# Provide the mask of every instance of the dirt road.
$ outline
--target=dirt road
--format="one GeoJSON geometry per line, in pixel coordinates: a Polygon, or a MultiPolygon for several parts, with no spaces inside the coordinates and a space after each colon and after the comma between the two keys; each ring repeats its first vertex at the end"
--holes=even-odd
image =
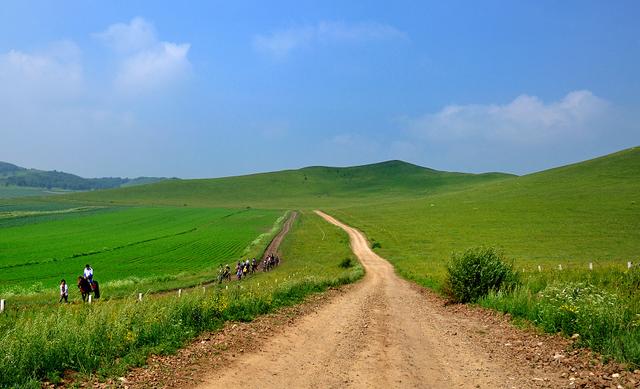
{"type": "Polygon", "coordinates": [[[285,238],[298,215],[298,211],[292,211],[288,218],[283,225],[280,231],[273,239],[265,250],[262,259],[266,259],[268,255],[274,254],[275,255],[279,255],[279,247],[283,240],[285,238]]]}
{"type": "Polygon", "coordinates": [[[366,270],[365,278],[349,292],[337,298],[314,313],[302,318],[286,331],[267,341],[258,352],[243,354],[223,371],[213,371],[200,388],[236,387],[275,388],[338,388],[348,387],[371,388],[409,387],[432,388],[457,387],[509,388],[536,387],[558,387],[563,385],[543,372],[530,371],[526,374],[508,358],[489,354],[481,342],[474,342],[473,331],[482,331],[480,323],[466,322],[464,318],[442,315],[428,299],[422,297],[416,286],[396,276],[391,265],[372,251],[363,235],[322,212],[317,212],[321,217],[345,230],[349,234],[353,251],[361,261],[366,270]],[[538,374],[533,380],[531,373],[538,374]]]}

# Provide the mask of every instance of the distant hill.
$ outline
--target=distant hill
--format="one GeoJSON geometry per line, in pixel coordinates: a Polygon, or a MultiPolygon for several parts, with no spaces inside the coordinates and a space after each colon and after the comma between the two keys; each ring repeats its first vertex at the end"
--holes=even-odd
{"type": "Polygon", "coordinates": [[[332,214],[344,221],[361,229],[373,240],[380,242],[383,248],[380,252],[399,268],[400,273],[425,285],[433,285],[444,278],[444,266],[439,265],[454,252],[477,246],[497,246],[512,258],[527,260],[531,270],[537,271],[537,264],[547,269],[573,263],[584,268],[584,262],[612,260],[623,266],[630,260],[636,263],[640,252],[640,147],[635,147],[597,158],[536,173],[469,187],[461,191],[445,192],[422,198],[390,202],[372,207],[366,205],[332,210],[332,214]]]}
{"type": "Polygon", "coordinates": [[[48,190],[57,189],[76,191],[81,191],[116,188],[123,186],[131,186],[152,183],[164,180],[164,178],[150,177],[141,177],[132,179],[128,178],[113,177],[95,178],[84,178],[73,174],[56,171],[46,171],[34,169],[29,169],[5,162],[0,162],[0,190],[4,187],[39,188],[48,190]]]}
{"type": "Polygon", "coordinates": [[[487,182],[504,179],[513,176],[501,173],[473,174],[445,172],[431,169],[396,160],[354,167],[332,167],[316,166],[299,169],[232,177],[209,179],[181,180],[177,181],[168,180],[150,185],[70,195],[71,199],[113,203],[170,205],[286,208],[291,207],[332,206],[339,204],[359,204],[366,200],[373,202],[409,198],[451,190],[455,190],[487,182]]]}

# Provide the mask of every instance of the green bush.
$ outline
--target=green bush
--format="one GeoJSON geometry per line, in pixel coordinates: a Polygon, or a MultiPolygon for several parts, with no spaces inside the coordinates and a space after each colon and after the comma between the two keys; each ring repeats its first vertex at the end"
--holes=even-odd
{"type": "Polygon", "coordinates": [[[518,274],[513,270],[513,265],[506,262],[502,255],[492,248],[475,248],[468,250],[461,254],[454,254],[451,260],[447,265],[447,275],[444,286],[444,291],[452,301],[461,303],[474,302],[485,296],[491,291],[496,291],[505,289],[509,290],[519,283],[518,274]]]}
{"type": "Polygon", "coordinates": [[[352,267],[353,265],[351,258],[345,258],[340,262],[339,266],[346,269],[352,267]]]}

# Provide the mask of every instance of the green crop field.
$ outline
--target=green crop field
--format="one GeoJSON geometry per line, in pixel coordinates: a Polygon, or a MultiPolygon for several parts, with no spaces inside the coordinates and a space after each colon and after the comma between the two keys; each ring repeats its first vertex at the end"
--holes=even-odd
{"type": "Polygon", "coordinates": [[[41,196],[61,194],[69,193],[69,191],[59,190],[50,190],[45,188],[27,187],[8,185],[0,185],[0,199],[11,198],[15,198],[29,196],[41,196]]]}
{"type": "Polygon", "coordinates": [[[60,209],[59,204],[52,204],[51,208],[22,206],[0,212],[0,296],[32,294],[49,290],[54,295],[59,281],[63,277],[73,284],[73,279],[81,274],[85,264],[90,262],[95,272],[95,278],[101,282],[104,291],[135,286],[154,289],[153,281],[158,280],[165,284],[180,284],[180,278],[204,272],[209,279],[215,278],[214,270],[219,264],[236,260],[243,255],[249,255],[252,245],[265,242],[254,242],[258,237],[271,231],[277,219],[283,215],[282,211],[184,208],[109,208],[87,207],[60,209]]]}

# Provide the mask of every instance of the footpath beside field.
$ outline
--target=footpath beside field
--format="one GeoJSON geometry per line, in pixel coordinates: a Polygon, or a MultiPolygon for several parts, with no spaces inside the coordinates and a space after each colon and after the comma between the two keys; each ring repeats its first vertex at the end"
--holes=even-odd
{"type": "Polygon", "coordinates": [[[233,387],[380,387],[492,387],[559,387],[570,383],[551,369],[516,365],[510,353],[501,353],[509,346],[490,344],[495,330],[482,322],[443,312],[444,307],[437,301],[425,297],[416,286],[396,276],[391,265],[371,251],[365,238],[360,232],[343,224],[323,213],[317,212],[321,216],[349,233],[352,248],[366,269],[366,277],[347,293],[340,295],[313,313],[305,316],[281,333],[265,342],[257,352],[243,354],[222,371],[215,371],[206,377],[202,388],[233,387]]]}

